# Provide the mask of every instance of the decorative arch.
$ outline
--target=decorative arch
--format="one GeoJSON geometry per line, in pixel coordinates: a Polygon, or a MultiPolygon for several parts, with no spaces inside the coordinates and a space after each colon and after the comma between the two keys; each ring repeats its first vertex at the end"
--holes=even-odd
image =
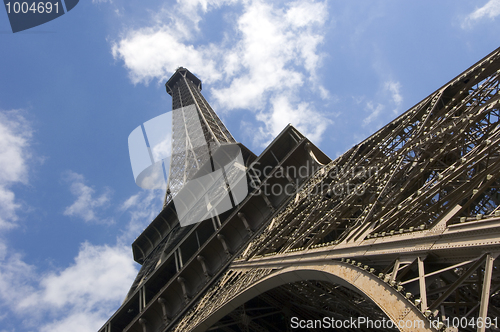
{"type": "Polygon", "coordinates": [[[255,297],[267,291],[285,284],[306,280],[313,280],[324,281],[338,284],[363,294],[372,301],[396,324],[400,321],[423,321],[420,327],[399,327],[400,331],[408,332],[425,331],[436,331],[430,324],[426,317],[398,291],[371,273],[347,263],[336,261],[330,261],[329,264],[307,265],[297,265],[278,269],[254,283],[249,285],[230,299],[222,306],[216,309],[192,331],[204,331],[235,309],[255,297]]]}

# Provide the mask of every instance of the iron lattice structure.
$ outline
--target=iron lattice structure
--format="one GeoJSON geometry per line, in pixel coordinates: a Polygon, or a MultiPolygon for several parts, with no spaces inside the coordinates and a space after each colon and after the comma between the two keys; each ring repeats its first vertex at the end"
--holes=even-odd
{"type": "MultiPolygon", "coordinates": [[[[239,206],[216,220],[206,220],[194,226],[174,244],[163,248],[163,258],[103,328],[101,332],[122,331],[291,331],[292,318],[319,320],[328,317],[339,320],[363,317],[367,319],[420,322],[424,325],[377,328],[382,331],[499,331],[495,324],[500,314],[500,273],[497,259],[500,249],[500,106],[499,96],[500,48],[486,57],[371,136],[332,161],[295,129],[289,125],[258,158],[248,158],[247,175],[252,192],[239,206]],[[277,185],[295,190],[278,192],[267,189],[277,185]],[[307,174],[293,171],[304,166],[307,174]],[[484,325],[487,317],[494,320],[484,325]]],[[[134,243],[134,257],[139,262],[148,262],[154,251],[170,235],[168,226],[176,222],[167,207],[134,243]]],[[[338,329],[372,331],[374,326],[338,329]]]]}
{"type": "Polygon", "coordinates": [[[165,207],[173,197],[196,173],[210,158],[210,154],[224,143],[236,143],[236,141],[205,99],[201,93],[202,84],[200,80],[185,68],[180,66],[165,85],[168,93],[172,96],[172,108],[173,112],[172,125],[172,157],[169,170],[167,193],[165,200],[165,207]],[[192,112],[186,111],[187,107],[192,105],[196,106],[196,111],[192,112]],[[201,125],[202,131],[198,130],[201,125]]]}
{"type": "MultiPolygon", "coordinates": [[[[163,208],[171,215],[178,216],[172,200],[178,192],[207,164],[213,163],[213,155],[223,144],[237,143],[231,134],[210,106],[201,93],[202,85],[201,81],[186,68],[179,67],[165,85],[167,91],[172,97],[172,135],[171,139],[172,145],[167,188],[163,208]]],[[[179,222],[172,222],[165,234],[160,234],[161,240],[153,246],[152,251],[144,261],[140,261],[142,266],[127,296],[128,299],[155,269],[161,260],[163,253],[176,244],[192,227],[179,227],[179,222]]],[[[220,195],[226,191],[215,188],[210,193],[214,196],[220,195]]],[[[230,178],[231,174],[225,174],[230,178]]]]}

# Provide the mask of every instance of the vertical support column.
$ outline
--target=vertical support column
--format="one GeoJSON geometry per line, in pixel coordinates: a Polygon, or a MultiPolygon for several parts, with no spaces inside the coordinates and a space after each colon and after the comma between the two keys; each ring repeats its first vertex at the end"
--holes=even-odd
{"type": "Polygon", "coordinates": [[[148,332],[147,321],[145,318],[141,318],[140,317],[139,322],[142,327],[143,332],[148,332]]]}
{"type": "Polygon", "coordinates": [[[489,253],[486,257],[485,269],[484,274],[483,285],[482,289],[481,300],[478,319],[482,319],[482,327],[478,327],[477,332],[485,332],[485,321],[487,316],[488,308],[490,293],[491,281],[493,265],[493,261],[496,259],[489,253]]]}
{"type": "Polygon", "coordinates": [[[226,241],[224,235],[223,235],[219,233],[217,236],[217,238],[221,243],[225,252],[229,258],[230,254],[231,256],[231,250],[230,252],[229,246],[228,246],[226,241]]]}
{"type": "Polygon", "coordinates": [[[245,213],[240,212],[239,211],[237,215],[243,223],[246,229],[250,234],[251,236],[253,233],[253,231],[250,226],[244,214],[245,213]]]}
{"type": "Polygon", "coordinates": [[[141,313],[146,306],[146,292],[144,286],[141,286],[139,290],[139,310],[141,313]]]}
{"type": "Polygon", "coordinates": [[[420,293],[421,305],[421,311],[424,312],[427,308],[427,302],[426,289],[425,276],[424,265],[422,257],[417,258],[418,262],[419,282],[420,293]]]}
{"type": "Polygon", "coordinates": [[[390,277],[391,286],[396,280],[396,279],[400,264],[400,260],[398,259],[396,259],[393,269],[393,270],[391,274],[391,279],[390,277]]]}
{"type": "Polygon", "coordinates": [[[175,263],[176,267],[176,271],[179,272],[183,266],[181,250],[179,246],[174,252],[175,263]]]}
{"type": "Polygon", "coordinates": [[[211,275],[208,269],[205,258],[203,256],[199,255],[198,254],[197,259],[200,263],[202,267],[204,274],[207,279],[208,280],[211,275]]]}
{"type": "Polygon", "coordinates": [[[212,220],[212,224],[215,232],[216,231],[217,231],[219,227],[218,226],[216,222],[216,221],[215,217],[211,216],[210,219],[212,220]]]}
{"type": "Polygon", "coordinates": [[[219,214],[215,208],[214,209],[214,210],[216,214],[216,216],[215,217],[217,222],[218,228],[219,230],[222,226],[222,225],[221,221],[219,217],[219,214]]]}
{"type": "Polygon", "coordinates": [[[165,324],[168,324],[169,322],[167,306],[167,302],[163,297],[159,297],[158,300],[162,308],[163,320],[165,324]]]}
{"type": "Polygon", "coordinates": [[[179,276],[177,279],[178,282],[180,283],[184,297],[184,300],[187,301],[191,298],[189,296],[188,294],[186,284],[186,280],[182,277],[179,276]]]}

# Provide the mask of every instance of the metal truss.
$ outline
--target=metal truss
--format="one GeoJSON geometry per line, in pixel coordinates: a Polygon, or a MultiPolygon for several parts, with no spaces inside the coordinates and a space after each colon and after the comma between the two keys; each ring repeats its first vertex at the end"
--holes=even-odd
{"type": "Polygon", "coordinates": [[[172,158],[170,164],[167,191],[164,206],[168,204],[175,195],[210,158],[210,154],[218,148],[222,143],[235,143],[235,140],[217,115],[210,106],[201,93],[201,81],[186,69],[181,66],[166,84],[167,91],[172,97],[172,108],[173,112],[172,127],[172,158]],[[195,112],[190,112],[185,109],[190,105],[195,105],[195,112]],[[199,132],[200,124],[203,129],[199,132]]]}
{"type": "Polygon", "coordinates": [[[173,98],[173,109],[181,109],[173,117],[173,153],[165,208],[133,243],[134,259],[143,265],[124,303],[99,332],[214,331],[292,331],[291,321],[296,317],[314,322],[326,317],[339,321],[357,318],[423,323],[419,326],[355,327],[337,327],[337,331],[500,331],[496,324],[500,318],[500,264],[496,259],[500,252],[500,48],[486,57],[368,138],[332,161],[295,129],[289,125],[258,158],[248,151],[245,161],[246,174],[236,181],[248,181],[250,193],[242,202],[222,215],[208,218],[197,224],[181,228],[171,199],[209,158],[213,146],[235,141],[200,93],[202,83],[186,69],[180,67],[165,86],[173,98]],[[199,152],[191,143],[201,134],[192,128],[196,122],[200,122],[207,149],[199,152]],[[262,189],[292,186],[294,192],[273,193],[262,189]],[[305,177],[292,170],[301,167],[308,171],[305,177]],[[195,104],[196,112],[183,111],[195,104]]]}
{"type": "Polygon", "coordinates": [[[478,326],[477,321],[500,316],[500,264],[495,260],[500,252],[500,103],[499,98],[500,48],[489,55],[371,136],[319,170],[303,185],[293,199],[260,229],[220,278],[178,322],[174,331],[204,330],[210,326],[230,331],[262,330],[273,331],[273,326],[282,326],[263,316],[266,312],[281,311],[281,317],[287,319],[295,314],[313,318],[329,316],[343,318],[362,316],[375,318],[440,320],[440,324],[414,329],[399,330],[500,331],[496,326],[478,326]]]}

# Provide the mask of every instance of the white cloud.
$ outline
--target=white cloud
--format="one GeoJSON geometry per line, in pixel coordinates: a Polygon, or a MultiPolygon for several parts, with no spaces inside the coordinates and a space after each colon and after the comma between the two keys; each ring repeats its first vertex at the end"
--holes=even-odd
{"type": "Polygon", "coordinates": [[[148,83],[154,78],[158,78],[159,81],[166,81],[175,70],[178,67],[182,65],[188,68],[196,68],[197,73],[204,77],[208,77],[215,79],[221,75],[216,72],[214,61],[209,58],[210,49],[195,49],[193,45],[183,43],[177,39],[175,30],[167,26],[163,26],[155,28],[146,28],[136,31],[131,32],[128,37],[113,45],[112,50],[113,56],[117,59],[122,59],[130,73],[130,77],[133,83],[148,83]]]}
{"type": "MultiPolygon", "coordinates": [[[[256,110],[264,108],[267,102],[276,94],[280,95],[284,92],[295,93],[307,82],[315,82],[316,72],[321,58],[316,49],[323,40],[321,27],[324,23],[326,18],[326,4],[311,2],[304,3],[300,2],[291,3],[288,9],[278,8],[260,1],[254,1],[247,5],[244,12],[237,21],[237,29],[240,39],[236,40],[233,47],[225,51],[225,57],[224,62],[230,65],[222,67],[230,83],[225,88],[211,90],[219,105],[226,109],[245,109],[256,110]]],[[[313,83],[312,87],[318,86],[313,83]]]]}
{"type": "Polygon", "coordinates": [[[26,327],[36,327],[38,331],[61,331],[94,332],[98,330],[122,302],[137,272],[130,249],[121,245],[109,246],[100,246],[87,243],[82,244],[78,255],[72,265],[58,272],[51,272],[47,274],[37,273],[35,267],[24,262],[19,254],[8,254],[5,245],[0,243],[0,306],[22,319],[26,327]]]}
{"type": "Polygon", "coordinates": [[[123,228],[122,233],[118,238],[118,243],[129,243],[137,237],[142,231],[158,214],[162,209],[165,196],[165,190],[141,190],[140,192],[130,197],[119,207],[122,212],[128,212],[130,219],[126,226],[123,228]]]}
{"type": "Polygon", "coordinates": [[[10,228],[15,226],[15,222],[18,218],[16,211],[20,207],[20,203],[16,201],[15,194],[12,190],[12,186],[18,183],[26,184],[28,177],[28,170],[27,161],[30,157],[29,146],[33,131],[26,119],[22,116],[20,111],[0,111],[0,229],[10,228]]]}
{"type": "Polygon", "coordinates": [[[92,310],[93,308],[106,307],[107,302],[114,302],[118,299],[123,299],[135,276],[136,271],[131,260],[132,255],[129,248],[122,246],[100,246],[83,243],[73,265],[59,272],[53,272],[43,277],[40,283],[40,290],[32,295],[20,301],[19,308],[25,308],[35,306],[41,303],[46,303],[53,311],[65,307],[70,307],[85,310],[92,310]]]}
{"type": "Polygon", "coordinates": [[[312,142],[317,143],[321,140],[321,136],[326,129],[330,121],[314,110],[310,104],[302,102],[295,106],[291,104],[289,98],[285,96],[277,96],[271,100],[272,108],[272,112],[264,112],[257,114],[257,119],[265,123],[265,125],[259,128],[260,133],[259,137],[255,137],[257,143],[267,146],[272,138],[276,137],[289,123],[296,124],[298,130],[307,136],[312,142]]]}
{"type": "Polygon", "coordinates": [[[385,83],[385,90],[390,93],[392,101],[393,105],[394,104],[395,108],[393,111],[394,114],[398,114],[400,106],[401,106],[403,102],[403,98],[400,92],[401,86],[402,85],[398,82],[393,81],[389,81],[385,83]]]}
{"type": "MultiPolygon", "coordinates": [[[[199,30],[198,25],[202,18],[199,11],[204,14],[216,8],[218,8],[224,5],[232,4],[238,2],[238,0],[183,0],[181,1],[177,0],[177,6],[174,7],[175,15],[168,15],[175,20],[177,24],[184,24],[180,22],[182,20],[191,22],[190,26],[195,30],[199,30]],[[176,20],[176,18],[180,18],[180,20],[176,20]]],[[[168,13],[172,13],[172,7],[169,3],[168,8],[163,7],[163,12],[168,11],[168,13]]]]}
{"type": "MultiPolygon", "coordinates": [[[[383,124],[386,119],[382,118],[384,110],[390,107],[394,109],[391,116],[399,114],[403,101],[403,97],[401,93],[401,85],[399,81],[389,80],[382,84],[381,88],[380,99],[366,101],[364,109],[369,114],[363,121],[363,127],[370,125],[371,130],[383,124]]],[[[354,100],[358,105],[365,99],[359,97],[354,100]]]]}
{"type": "Polygon", "coordinates": [[[109,189],[99,196],[94,199],[95,190],[84,183],[85,181],[84,176],[73,172],[67,172],[65,176],[65,180],[70,183],[70,191],[76,198],[75,202],[64,210],[64,215],[71,216],[75,216],[81,218],[87,222],[100,222],[108,223],[113,221],[109,219],[100,219],[97,215],[98,210],[106,208],[109,203],[111,193],[109,189]]]}
{"type": "MultiPolygon", "coordinates": [[[[16,307],[18,303],[18,299],[22,299],[34,290],[30,283],[34,281],[33,275],[34,277],[35,268],[23,261],[23,257],[18,253],[12,253],[4,242],[0,242],[0,308],[5,307],[2,311],[5,312],[16,307]]],[[[0,322],[3,320],[0,317],[0,322]]]]}
{"type": "MultiPolygon", "coordinates": [[[[127,212],[130,218],[123,231],[117,238],[116,245],[95,245],[88,242],[82,243],[78,253],[71,265],[43,272],[37,271],[37,267],[26,263],[21,255],[9,249],[5,243],[0,240],[0,307],[6,315],[0,315],[0,325],[6,319],[18,319],[26,329],[47,332],[71,331],[80,332],[96,332],[122,303],[138,271],[129,244],[156,215],[162,207],[164,193],[160,191],[147,191],[143,190],[124,201],[118,209],[120,213],[127,212]]],[[[73,179],[73,183],[83,184],[83,176],[70,172],[68,177],[73,179]]]]}
{"type": "MultiPolygon", "coordinates": [[[[9,247],[2,234],[5,229],[14,226],[18,218],[16,213],[21,204],[17,201],[12,187],[17,184],[28,184],[28,161],[30,157],[30,142],[33,131],[26,120],[19,111],[2,111],[0,115],[0,310],[1,332],[14,331],[22,327],[30,331],[57,331],[96,332],[119,306],[125,297],[137,273],[136,265],[133,261],[129,244],[131,239],[151,220],[161,207],[162,200],[150,192],[141,192],[126,201],[120,209],[129,212],[131,217],[124,233],[119,236],[115,245],[94,245],[87,242],[83,243],[73,263],[69,266],[42,272],[34,265],[28,264],[23,255],[9,247]],[[11,323],[15,320],[16,329],[11,323]]],[[[65,178],[70,184],[70,190],[76,197],[75,202],[65,210],[65,214],[80,217],[87,221],[98,219],[98,212],[109,204],[110,192],[106,191],[100,195],[96,195],[95,190],[86,185],[83,175],[68,171],[65,178]]]]}
{"type": "Polygon", "coordinates": [[[90,312],[84,311],[82,312],[73,312],[60,320],[57,319],[50,323],[40,327],[40,332],[65,332],[69,331],[76,332],[94,332],[98,331],[109,317],[105,313],[104,315],[100,312],[90,312]]]}
{"type": "Polygon", "coordinates": [[[315,94],[325,101],[329,98],[329,92],[320,83],[317,72],[321,66],[322,55],[318,50],[324,39],[324,26],[328,15],[326,2],[308,1],[291,2],[280,7],[276,4],[259,0],[241,1],[242,6],[234,6],[234,11],[226,10],[225,17],[231,17],[227,21],[231,26],[225,33],[221,41],[198,43],[203,32],[197,29],[206,12],[237,1],[207,1],[195,0],[182,2],[159,11],[153,18],[154,23],[150,26],[128,31],[123,38],[112,45],[113,58],[123,60],[133,83],[149,83],[152,79],[167,80],[179,65],[191,70],[205,82],[219,82],[211,85],[210,91],[215,100],[216,109],[220,112],[238,109],[250,110],[258,121],[273,121],[256,127],[264,137],[258,143],[268,140],[283,128],[278,128],[281,124],[291,122],[318,143],[329,122],[323,114],[315,111],[314,102],[305,102],[299,97],[302,91],[307,95],[315,94]],[[299,116],[296,112],[305,110],[307,104],[307,116],[299,116]],[[290,110],[290,115],[284,109],[290,110]]]}
{"type": "Polygon", "coordinates": [[[473,23],[485,18],[493,19],[499,15],[500,15],[500,0],[489,0],[485,5],[475,10],[467,16],[462,26],[464,28],[468,27],[473,23]]]}
{"type": "Polygon", "coordinates": [[[373,122],[380,114],[383,110],[384,109],[384,105],[377,103],[375,106],[374,103],[370,101],[366,103],[366,106],[365,110],[369,112],[369,114],[363,121],[363,126],[366,126],[373,122]]]}

